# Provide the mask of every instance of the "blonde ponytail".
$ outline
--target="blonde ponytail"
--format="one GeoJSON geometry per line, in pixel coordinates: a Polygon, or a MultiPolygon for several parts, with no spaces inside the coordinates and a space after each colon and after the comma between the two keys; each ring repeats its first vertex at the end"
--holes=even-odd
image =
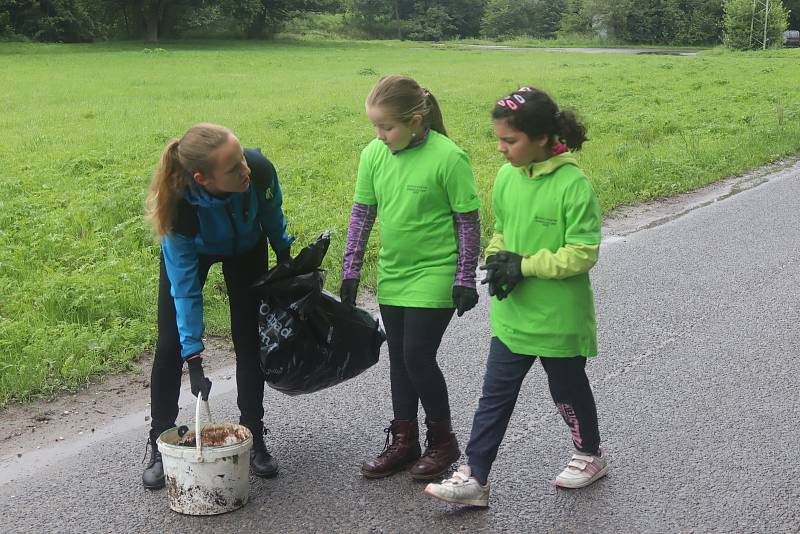
{"type": "Polygon", "coordinates": [[[152,227],[157,236],[164,236],[172,229],[178,204],[186,189],[191,183],[193,173],[199,171],[208,173],[213,169],[212,154],[214,150],[226,142],[233,133],[227,128],[215,124],[201,123],[190,128],[181,139],[173,139],[169,141],[162,152],[158,166],[152,178],[146,202],[146,220],[152,227]]]}

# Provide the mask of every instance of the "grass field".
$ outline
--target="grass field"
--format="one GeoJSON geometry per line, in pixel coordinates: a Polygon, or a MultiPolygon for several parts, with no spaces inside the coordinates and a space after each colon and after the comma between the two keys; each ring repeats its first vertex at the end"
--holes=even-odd
{"type": "MultiPolygon", "coordinates": [[[[154,342],[158,248],[142,223],[143,201],[149,178],[164,143],[200,120],[231,126],[246,146],[259,146],[273,159],[281,177],[290,229],[302,245],[324,229],[333,230],[333,243],[327,259],[330,287],[335,288],[359,153],[374,135],[363,113],[363,101],[371,85],[384,73],[403,73],[416,77],[440,99],[450,136],[470,153],[483,199],[484,235],[488,234],[492,219],[488,207],[493,176],[503,161],[497,153],[488,114],[495,99],[524,83],[548,89],[562,105],[575,107],[588,122],[590,139],[579,158],[593,182],[604,210],[689,190],[800,150],[800,50],[742,54],[711,51],[696,57],[599,55],[437,49],[406,43],[302,42],[255,43],[201,42],[165,44],[151,50],[138,43],[82,45],[0,44],[0,127],[0,292],[0,405],[80,386],[99,373],[130,367],[154,342]]],[[[206,289],[208,332],[226,333],[227,314],[222,281],[216,269],[206,289]]],[[[368,255],[367,284],[374,283],[375,240],[368,255]]]]}

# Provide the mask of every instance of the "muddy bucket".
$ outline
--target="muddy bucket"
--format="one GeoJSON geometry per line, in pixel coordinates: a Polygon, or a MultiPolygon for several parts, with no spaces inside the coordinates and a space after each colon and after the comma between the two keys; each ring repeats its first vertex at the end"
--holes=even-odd
{"type": "Polygon", "coordinates": [[[229,423],[212,423],[208,402],[204,402],[209,423],[200,423],[201,394],[197,397],[195,425],[190,425],[185,433],[180,432],[178,427],[163,432],[157,440],[158,448],[162,455],[169,505],[172,510],[187,515],[215,515],[238,509],[247,503],[249,496],[249,478],[250,450],[252,446],[252,435],[246,427],[229,423]],[[196,427],[200,427],[200,439],[196,439],[196,427]]]}

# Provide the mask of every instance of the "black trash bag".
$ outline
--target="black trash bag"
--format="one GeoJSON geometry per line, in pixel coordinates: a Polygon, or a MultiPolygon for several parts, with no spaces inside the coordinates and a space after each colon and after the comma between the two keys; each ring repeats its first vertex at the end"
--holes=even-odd
{"type": "Polygon", "coordinates": [[[288,263],[275,266],[252,285],[260,297],[258,316],[260,364],[269,386],[288,395],[308,394],[335,385],[356,376],[376,363],[385,335],[378,322],[369,312],[341,302],[332,294],[324,289],[324,272],[319,268],[330,243],[330,234],[325,232],[288,263]]]}

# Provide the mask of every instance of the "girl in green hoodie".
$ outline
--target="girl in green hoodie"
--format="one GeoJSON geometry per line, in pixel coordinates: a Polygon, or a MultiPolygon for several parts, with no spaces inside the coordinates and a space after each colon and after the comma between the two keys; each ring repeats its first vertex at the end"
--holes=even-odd
{"type": "Polygon", "coordinates": [[[485,280],[492,296],[491,311],[492,336],[482,393],[466,452],[468,460],[449,480],[426,486],[425,493],[442,500],[466,505],[487,506],[489,494],[488,476],[513,411],[524,378],[538,356],[546,373],[552,398],[571,432],[575,452],[555,481],[556,487],[575,488],[587,486],[607,473],[607,463],[600,443],[596,407],[585,370],[587,359],[597,355],[596,331],[593,296],[588,272],[597,261],[601,236],[601,212],[592,187],[572,155],[586,140],[586,130],[571,110],[560,110],[555,102],[541,90],[524,86],[496,103],[492,114],[499,150],[509,161],[498,172],[493,188],[494,234],[486,251],[485,280]]]}

